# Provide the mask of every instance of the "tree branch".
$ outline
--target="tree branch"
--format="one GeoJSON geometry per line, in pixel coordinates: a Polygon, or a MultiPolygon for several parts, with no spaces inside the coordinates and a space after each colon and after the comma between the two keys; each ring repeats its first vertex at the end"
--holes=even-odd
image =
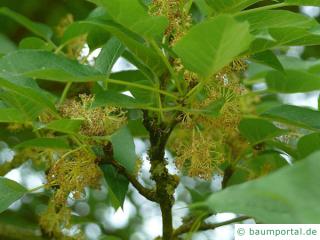
{"type": "Polygon", "coordinates": [[[172,207],[174,203],[174,193],[176,188],[179,183],[178,177],[169,173],[167,167],[167,162],[165,158],[165,148],[170,135],[174,128],[179,122],[179,118],[175,115],[173,116],[172,121],[168,122],[160,122],[158,118],[154,116],[150,117],[148,112],[144,110],[144,118],[143,122],[145,126],[149,133],[150,141],[151,146],[148,152],[151,167],[150,171],[151,175],[151,179],[155,181],[156,185],[156,198],[158,203],[159,203],[162,215],[163,232],[162,239],[165,240],[171,240],[173,232],[172,217],[172,207]]]}
{"type": "MultiPolygon", "coordinates": [[[[218,223],[211,223],[213,224],[206,223],[202,223],[198,229],[198,231],[214,230],[215,229],[219,227],[246,220],[251,219],[251,217],[245,216],[241,216],[243,217],[238,217],[230,220],[218,223]]],[[[194,224],[194,221],[190,222],[181,226],[174,231],[173,236],[176,237],[177,237],[182,234],[189,232],[192,228],[194,224]]]]}
{"type": "Polygon", "coordinates": [[[119,173],[128,179],[129,182],[137,189],[140,194],[146,198],[151,201],[156,202],[156,198],[155,193],[154,191],[143,186],[133,175],[129,174],[123,166],[113,159],[108,159],[108,160],[104,162],[104,163],[112,165],[118,172],[119,173]]]}

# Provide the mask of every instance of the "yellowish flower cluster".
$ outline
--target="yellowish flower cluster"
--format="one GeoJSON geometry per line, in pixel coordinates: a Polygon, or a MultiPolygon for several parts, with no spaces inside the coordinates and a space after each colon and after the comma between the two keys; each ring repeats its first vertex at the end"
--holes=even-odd
{"type": "Polygon", "coordinates": [[[63,36],[65,32],[65,31],[69,25],[71,25],[74,21],[73,15],[72,14],[68,14],[64,17],[63,17],[55,28],[56,35],[59,37],[63,37],[63,36]]]}
{"type": "MultiPolygon", "coordinates": [[[[68,44],[66,46],[66,55],[71,58],[74,59],[78,59],[84,46],[85,45],[87,36],[86,35],[82,35],[68,42],[68,44]]],[[[66,15],[66,16],[62,18],[58,24],[55,29],[56,35],[61,38],[64,34],[67,28],[74,22],[74,18],[73,15],[69,14],[66,15]]]]}
{"type": "Polygon", "coordinates": [[[169,21],[169,25],[166,30],[165,34],[168,38],[169,43],[173,45],[176,42],[184,35],[191,26],[191,17],[188,12],[188,11],[185,7],[188,1],[184,0],[154,0],[151,6],[149,11],[151,15],[162,16],[166,16],[169,21]]]}
{"type": "Polygon", "coordinates": [[[217,149],[217,143],[213,141],[210,135],[197,131],[193,128],[192,135],[190,141],[186,141],[180,142],[176,145],[176,155],[177,153],[176,162],[176,166],[180,169],[186,169],[189,176],[194,177],[199,177],[208,180],[211,178],[213,171],[219,171],[219,164],[222,163],[223,158],[217,149]]]}
{"type": "Polygon", "coordinates": [[[97,164],[97,159],[94,154],[83,148],[79,148],[66,153],[57,161],[52,166],[47,175],[48,183],[47,185],[54,189],[54,194],[50,201],[47,211],[42,214],[40,218],[40,224],[42,228],[48,235],[53,236],[58,239],[64,239],[65,235],[61,233],[61,229],[70,227],[70,221],[71,213],[67,206],[67,200],[69,196],[75,199],[81,199],[85,194],[85,187],[92,187],[96,188],[99,187],[102,174],[100,169],[97,164]]]}
{"type": "MultiPolygon", "coordinates": [[[[47,178],[48,182],[47,186],[53,188],[53,194],[48,208],[46,212],[42,214],[40,221],[42,228],[48,235],[53,236],[57,239],[68,239],[60,230],[69,227],[70,211],[67,207],[67,199],[71,197],[74,199],[80,199],[84,196],[86,187],[91,187],[95,188],[99,186],[102,175],[101,171],[98,165],[99,160],[92,151],[83,145],[78,148],[62,154],[58,153],[59,157],[50,161],[50,167],[47,173],[47,178]]],[[[80,133],[87,136],[104,136],[112,134],[126,122],[126,114],[120,109],[113,107],[99,107],[93,108],[94,97],[90,95],[82,94],[76,99],[68,99],[61,105],[57,107],[62,117],[73,119],[82,119],[83,123],[81,128],[80,133]]],[[[43,121],[47,121],[47,116],[43,116],[43,121]]]]}
{"type": "Polygon", "coordinates": [[[66,118],[77,119],[83,119],[84,123],[81,129],[81,134],[89,136],[103,136],[112,134],[126,122],[126,117],[125,112],[118,108],[114,107],[102,107],[92,108],[92,104],[94,100],[94,96],[83,94],[79,95],[80,100],[73,99],[65,101],[65,103],[58,108],[62,116],[66,118]]]}
{"type": "Polygon", "coordinates": [[[96,157],[91,153],[84,149],[76,150],[69,152],[62,156],[53,166],[50,170],[47,176],[48,180],[48,184],[51,186],[58,186],[57,190],[54,197],[56,203],[63,204],[66,200],[70,193],[76,199],[80,199],[83,193],[85,187],[95,187],[99,186],[99,182],[102,175],[100,169],[95,161],[96,161],[96,157]]]}
{"type": "Polygon", "coordinates": [[[48,205],[46,212],[40,216],[39,222],[40,226],[46,234],[48,234],[50,237],[53,236],[57,239],[63,239],[64,237],[63,233],[62,233],[61,229],[66,229],[71,227],[70,221],[71,215],[71,210],[66,206],[65,205],[61,206],[57,206],[55,202],[51,200],[48,205]]]}
{"type": "Polygon", "coordinates": [[[242,85],[239,81],[237,77],[225,73],[214,76],[202,92],[203,100],[191,102],[190,108],[195,109],[203,109],[220,100],[225,101],[218,116],[214,117],[203,114],[197,114],[191,113],[184,116],[180,129],[176,130],[176,135],[171,142],[173,142],[173,148],[176,154],[176,166],[183,171],[187,171],[188,175],[194,177],[199,177],[205,179],[210,179],[214,173],[223,173],[220,169],[221,165],[225,162],[230,162],[235,160],[248,146],[246,141],[239,135],[238,126],[240,121],[244,113],[254,113],[254,105],[258,100],[255,95],[251,95],[242,85]],[[183,141],[179,140],[178,144],[174,143],[178,139],[183,139],[183,141]]]}

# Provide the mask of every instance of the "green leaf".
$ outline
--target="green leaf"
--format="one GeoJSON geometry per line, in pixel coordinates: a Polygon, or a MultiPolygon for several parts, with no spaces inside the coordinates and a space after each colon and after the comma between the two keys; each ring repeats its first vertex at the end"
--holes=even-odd
{"type": "Polygon", "coordinates": [[[117,92],[110,90],[106,90],[108,91],[103,91],[96,94],[94,103],[93,103],[92,107],[108,106],[108,105],[126,108],[127,109],[143,107],[143,105],[147,105],[142,102],[138,102],[136,99],[118,92],[117,92]]]}
{"type": "Polygon", "coordinates": [[[286,70],[285,72],[273,71],[269,72],[266,77],[266,81],[269,89],[272,91],[283,93],[297,93],[314,91],[320,89],[320,77],[314,74],[309,73],[305,71],[299,70],[286,70]]]}
{"type": "MultiPolygon", "coordinates": [[[[76,21],[67,26],[64,32],[64,34],[62,38],[62,44],[66,44],[70,41],[79,37],[86,37],[86,40],[89,47],[92,50],[102,46],[103,45],[110,39],[110,34],[107,33],[101,28],[91,25],[78,24],[78,21],[76,21]]],[[[98,7],[93,10],[85,20],[91,21],[92,20],[98,20],[107,21],[112,20],[111,16],[109,16],[103,7],[98,7]]]]}
{"type": "Polygon", "coordinates": [[[124,167],[125,167],[128,172],[132,174],[135,170],[137,157],[135,151],[135,147],[133,138],[131,133],[128,127],[126,126],[121,128],[111,136],[111,141],[113,149],[113,153],[114,159],[118,162],[124,167]]]}
{"type": "Polygon", "coordinates": [[[11,89],[11,90],[15,90],[12,88],[12,89],[8,86],[6,85],[12,84],[18,87],[20,87],[32,89],[37,91],[41,89],[35,79],[33,79],[21,76],[17,76],[14,74],[9,72],[3,71],[1,71],[0,74],[0,78],[1,78],[9,83],[5,85],[4,81],[2,81],[3,87],[7,87],[11,89]]]}
{"type": "Polygon", "coordinates": [[[123,54],[123,56],[126,60],[132,64],[138,69],[139,69],[138,71],[144,75],[144,78],[140,78],[140,80],[145,78],[153,82],[154,82],[155,75],[154,72],[151,71],[152,68],[148,66],[143,62],[135,55],[131,52],[127,50],[125,50],[123,54]]]}
{"type": "Polygon", "coordinates": [[[319,130],[320,128],[320,112],[318,111],[307,108],[289,105],[282,105],[270,109],[263,113],[262,116],[263,116],[273,119],[273,120],[291,124],[302,127],[314,130],[319,130]]]}
{"type": "Polygon", "coordinates": [[[203,16],[204,17],[210,16],[212,14],[213,10],[209,5],[208,5],[206,0],[193,0],[193,2],[197,8],[203,16]]]}
{"type": "Polygon", "coordinates": [[[255,31],[263,29],[276,28],[285,28],[292,27],[304,29],[309,29],[318,25],[317,21],[314,19],[301,14],[285,10],[266,10],[264,11],[250,12],[237,16],[235,20],[242,21],[248,21],[250,25],[250,30],[254,32],[255,31]]]}
{"type": "Polygon", "coordinates": [[[135,120],[129,120],[128,123],[128,127],[131,133],[134,137],[147,138],[149,135],[149,133],[145,128],[141,119],[137,119],[135,120]]]}
{"type": "Polygon", "coordinates": [[[166,68],[166,67],[160,57],[150,48],[143,44],[143,39],[139,38],[139,36],[129,33],[115,23],[111,21],[103,21],[95,19],[89,19],[91,20],[80,21],[73,24],[66,30],[63,38],[63,42],[66,42],[75,37],[75,32],[79,33],[79,29],[82,29],[80,34],[83,34],[90,31],[92,28],[101,29],[102,34],[105,32],[111,33],[115,36],[124,44],[125,44],[128,49],[154,72],[158,75],[161,75],[166,68]]]}
{"type": "Polygon", "coordinates": [[[251,35],[249,33],[249,25],[246,23],[240,23],[235,21],[233,17],[226,15],[222,15],[210,20],[206,21],[199,24],[194,27],[174,46],[174,50],[181,59],[186,68],[199,74],[204,77],[207,77],[217,72],[222,68],[230,63],[237,56],[247,50],[252,39],[251,35]]]}
{"type": "Polygon", "coordinates": [[[13,203],[17,200],[21,198],[28,190],[16,182],[6,178],[2,177],[0,177],[0,197],[1,195],[0,202],[0,213],[4,211],[13,203]]]}
{"type": "Polygon", "coordinates": [[[26,120],[35,120],[45,109],[45,107],[41,104],[35,101],[33,101],[26,97],[18,94],[18,93],[7,91],[3,92],[0,92],[0,98],[3,99],[6,104],[19,110],[21,116],[21,114],[22,114],[26,120]]]}
{"type": "MultiPolygon", "coordinates": [[[[280,62],[282,69],[276,69],[282,72],[285,70],[292,70],[312,73],[315,74],[320,73],[320,61],[318,60],[305,60],[300,58],[287,56],[283,55],[276,56],[280,62]]],[[[263,63],[259,64],[258,61],[254,60],[253,61],[258,63],[252,63],[249,65],[248,72],[248,76],[251,80],[265,78],[267,74],[268,73],[272,70],[272,66],[267,67],[267,63],[263,63]],[[266,66],[264,66],[260,64],[264,64],[266,66]]],[[[275,69],[275,65],[274,68],[275,69]]]]}
{"type": "Polygon", "coordinates": [[[77,119],[59,119],[61,120],[56,120],[52,121],[44,126],[45,128],[59,132],[72,134],[76,134],[79,133],[83,120],[77,119]]]}
{"type": "MultiPolygon", "coordinates": [[[[77,21],[75,22],[70,24],[65,30],[61,42],[62,40],[62,44],[67,44],[73,40],[79,37],[81,37],[89,34],[93,31],[95,30],[97,31],[102,30],[92,25],[86,24],[82,24],[81,21],[77,21]]],[[[103,30],[99,32],[104,32],[103,30]]],[[[102,35],[101,33],[100,35],[102,35]]]]}
{"type": "MultiPolygon", "coordinates": [[[[127,87],[132,94],[134,98],[135,98],[137,102],[141,103],[142,107],[144,106],[148,106],[153,105],[151,104],[157,105],[156,103],[157,95],[150,91],[133,87],[127,86],[129,87],[127,87]],[[143,103],[145,104],[142,104],[143,103]]],[[[146,80],[140,80],[142,81],[138,81],[135,83],[139,84],[153,87],[151,83],[150,85],[150,81],[146,80]]]]}
{"type": "Polygon", "coordinates": [[[27,148],[32,147],[38,148],[55,149],[69,149],[70,147],[66,138],[65,138],[59,137],[61,138],[37,138],[26,141],[23,142],[15,146],[15,149],[27,148]]]}
{"type": "Polygon", "coordinates": [[[4,35],[2,34],[0,34],[0,57],[2,54],[6,54],[10,52],[15,50],[16,48],[15,44],[9,39],[4,35]]]}
{"type": "Polygon", "coordinates": [[[237,166],[236,166],[233,174],[226,185],[229,186],[242,183],[270,174],[270,173],[288,165],[288,162],[277,152],[269,151],[263,153],[248,160],[244,161],[237,166]]]}
{"type": "Polygon", "coordinates": [[[29,128],[25,129],[21,129],[20,131],[13,131],[3,127],[4,128],[0,128],[0,139],[8,144],[8,146],[12,148],[18,144],[24,141],[26,141],[37,137],[33,131],[31,130],[34,130],[29,128]]]}
{"type": "MultiPolygon", "coordinates": [[[[26,208],[19,208],[19,211],[6,211],[0,214],[0,223],[2,227],[3,228],[7,230],[4,234],[3,232],[3,237],[6,239],[10,238],[10,236],[17,235],[17,232],[19,232],[19,237],[23,237],[24,239],[33,240],[41,240],[41,238],[39,237],[34,238],[34,232],[39,231],[40,231],[40,229],[35,219],[34,219],[30,217],[35,215],[31,214],[30,215],[30,210],[26,208]]],[[[36,200],[37,201],[32,201],[32,203],[30,203],[30,207],[35,207],[41,202],[36,200]]]]}
{"type": "Polygon", "coordinates": [[[21,123],[25,122],[25,118],[23,114],[17,109],[13,108],[0,108],[0,123],[21,123]]]}
{"type": "Polygon", "coordinates": [[[168,20],[162,16],[152,16],[148,15],[146,8],[142,6],[139,0],[90,0],[100,6],[103,6],[112,17],[115,21],[119,23],[125,27],[138,34],[149,38],[162,36],[168,24],[168,20]]]}
{"type": "MultiPolygon", "coordinates": [[[[147,82],[144,81],[148,78],[140,71],[138,70],[125,70],[127,71],[116,72],[111,74],[110,77],[112,79],[120,80],[125,81],[129,83],[131,82],[136,83],[141,83],[152,86],[152,82],[151,81],[147,82]]],[[[129,86],[123,86],[111,83],[108,83],[108,89],[113,90],[120,91],[122,92],[130,89],[131,90],[129,86]]]]}
{"type": "Polygon", "coordinates": [[[114,208],[117,209],[120,207],[123,207],[123,202],[124,204],[125,197],[128,191],[129,181],[123,176],[119,174],[113,166],[109,165],[102,165],[101,168],[104,174],[105,179],[109,188],[108,190],[112,193],[113,197],[112,202],[114,208]]]}
{"type": "Polygon", "coordinates": [[[36,105],[40,105],[41,106],[45,109],[49,109],[52,113],[56,114],[56,110],[54,105],[50,98],[51,98],[51,96],[45,92],[40,89],[33,86],[29,83],[29,79],[28,78],[25,82],[23,78],[18,77],[4,76],[0,73],[0,87],[14,92],[24,97],[28,98],[28,100],[32,102],[36,105]],[[28,87],[23,85],[28,85],[30,84],[32,87],[28,87]],[[18,81],[21,80],[23,81],[18,81]]]}
{"type": "Polygon", "coordinates": [[[312,153],[320,150],[320,133],[311,133],[313,134],[306,135],[300,138],[298,142],[297,148],[299,153],[299,157],[302,159],[306,157],[312,153]]]}
{"type": "Polygon", "coordinates": [[[192,203],[201,202],[202,202],[206,199],[211,195],[211,192],[209,191],[205,192],[201,191],[203,189],[195,189],[188,187],[186,187],[186,189],[189,193],[191,197],[192,201],[192,203]]]}
{"type": "Polygon", "coordinates": [[[319,29],[319,24],[315,27],[310,29],[297,28],[281,29],[274,29],[273,33],[276,39],[278,36],[282,36],[281,38],[286,40],[284,41],[286,41],[284,45],[289,46],[306,46],[319,45],[320,39],[320,35],[317,29],[319,29]],[[282,29],[286,31],[286,36],[283,35],[283,31],[281,34],[282,29]]]}
{"type": "Polygon", "coordinates": [[[319,217],[320,213],[319,201],[320,197],[320,189],[316,183],[320,181],[320,176],[319,172],[320,164],[320,153],[317,152],[302,161],[297,163],[292,166],[285,167],[274,173],[262,178],[242,184],[230,187],[222,191],[213,194],[204,204],[216,212],[231,212],[239,214],[244,214],[255,218],[259,222],[270,224],[298,224],[302,223],[307,224],[312,224],[320,223],[319,217]]]}
{"type": "MultiPolygon", "coordinates": [[[[88,45],[91,50],[98,48],[104,45],[106,42],[110,40],[111,35],[102,31],[99,28],[91,27],[88,32],[85,32],[83,36],[87,36],[86,41],[88,45]]],[[[97,7],[90,13],[86,19],[87,20],[100,18],[99,19],[109,20],[113,20],[112,19],[103,7],[97,7]]],[[[75,32],[75,33],[80,30],[80,32],[83,30],[74,28],[75,32]]]]}
{"type": "Polygon", "coordinates": [[[255,62],[263,64],[277,70],[282,71],[284,70],[282,65],[278,58],[277,57],[272,51],[268,50],[266,50],[266,51],[255,54],[252,57],[251,55],[251,60],[253,60],[255,62]]]}
{"type": "Polygon", "coordinates": [[[297,27],[284,27],[280,28],[271,28],[267,30],[271,39],[259,38],[259,32],[257,37],[256,33],[256,39],[252,43],[250,47],[250,52],[255,53],[264,51],[268,49],[272,49],[283,46],[301,46],[318,45],[320,41],[320,35],[309,30],[309,29],[297,27]]]}
{"type": "Polygon", "coordinates": [[[222,13],[235,13],[240,11],[262,0],[206,0],[207,4],[213,8],[215,14],[222,13]]]}
{"type": "Polygon", "coordinates": [[[125,47],[117,38],[111,38],[102,48],[100,53],[95,62],[95,68],[108,76],[111,74],[112,67],[124,51],[125,47]]]}
{"type": "Polygon", "coordinates": [[[274,139],[276,140],[270,140],[266,141],[266,146],[270,147],[271,148],[276,150],[274,151],[279,151],[284,153],[292,157],[292,160],[294,160],[298,158],[297,152],[295,148],[292,145],[292,143],[284,143],[286,142],[279,140],[281,141],[274,139]]]}
{"type": "Polygon", "coordinates": [[[245,118],[240,122],[239,127],[240,132],[245,138],[249,140],[251,144],[257,144],[266,140],[274,138],[274,137],[282,135],[286,133],[286,131],[277,127],[269,121],[261,119],[249,118],[245,118]]]}
{"type": "Polygon", "coordinates": [[[19,44],[19,48],[22,49],[40,49],[50,51],[54,49],[54,45],[45,41],[40,38],[34,37],[28,37],[23,39],[22,39],[20,43],[19,44]]]}
{"type": "Polygon", "coordinates": [[[100,75],[101,73],[91,67],[86,65],[82,65],[75,61],[66,58],[61,56],[56,55],[50,52],[41,50],[20,50],[18,51],[12,52],[0,59],[0,70],[4,72],[14,73],[14,74],[47,80],[51,80],[63,82],[67,82],[71,81],[76,82],[85,82],[90,80],[92,76],[100,75]]]}
{"type": "Polygon", "coordinates": [[[284,2],[289,4],[292,5],[297,5],[312,6],[320,6],[320,0],[284,0],[284,2]]]}
{"type": "Polygon", "coordinates": [[[312,72],[314,71],[313,68],[318,68],[316,67],[320,66],[320,61],[318,60],[307,60],[295,57],[283,56],[279,56],[279,59],[285,69],[292,70],[303,70],[312,72]]]}
{"type": "Polygon", "coordinates": [[[51,38],[52,34],[52,30],[47,26],[41,23],[37,23],[33,22],[27,18],[5,7],[1,7],[0,10],[0,14],[4,15],[12,19],[22,25],[35,34],[47,40],[48,40],[51,38]]]}

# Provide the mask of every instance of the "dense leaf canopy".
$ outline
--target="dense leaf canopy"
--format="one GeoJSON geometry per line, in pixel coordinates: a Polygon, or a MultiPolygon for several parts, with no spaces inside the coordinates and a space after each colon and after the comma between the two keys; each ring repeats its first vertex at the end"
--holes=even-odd
{"type": "Polygon", "coordinates": [[[320,43],[319,24],[316,18],[300,13],[304,6],[320,7],[320,0],[290,0],[276,1],[246,0],[123,0],[51,1],[29,0],[18,4],[14,1],[1,1],[0,9],[0,239],[149,239],[156,237],[141,230],[148,213],[149,200],[155,204],[151,208],[160,207],[162,218],[162,240],[172,240],[211,228],[205,221],[209,216],[224,213],[233,213],[235,218],[225,223],[212,224],[212,228],[249,219],[258,223],[320,223],[320,191],[318,186],[320,165],[320,112],[316,102],[310,100],[318,97],[320,88],[320,43]],[[136,208],[125,227],[109,227],[110,221],[106,215],[121,208],[125,211],[129,201],[136,208]],[[13,172],[31,178],[36,173],[42,176],[43,185],[33,187],[21,178],[13,177],[13,172]],[[180,202],[190,207],[178,225],[173,221],[176,216],[175,208],[180,202]],[[98,229],[93,236],[88,229],[93,222],[98,229]],[[303,96],[306,100],[302,105],[297,96],[303,96]],[[20,207],[12,211],[19,202],[20,207]]]}

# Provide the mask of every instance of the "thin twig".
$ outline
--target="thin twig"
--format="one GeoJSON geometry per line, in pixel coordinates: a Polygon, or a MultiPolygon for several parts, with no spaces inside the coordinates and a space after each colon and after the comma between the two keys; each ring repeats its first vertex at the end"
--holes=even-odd
{"type": "MultiPolygon", "coordinates": [[[[219,227],[246,220],[251,219],[251,217],[246,216],[242,216],[230,220],[218,223],[202,223],[198,229],[197,231],[200,231],[213,230],[219,227]]],[[[186,224],[184,224],[178,228],[174,231],[173,236],[176,237],[182,234],[187,233],[190,231],[194,223],[194,221],[193,221],[186,224]]]]}
{"type": "Polygon", "coordinates": [[[160,93],[160,94],[165,95],[174,99],[178,99],[178,97],[172,93],[146,85],[140,84],[137,83],[120,80],[115,79],[111,79],[107,78],[108,79],[104,79],[105,82],[112,83],[120,85],[124,85],[133,87],[143,89],[149,91],[160,93]]]}
{"type": "Polygon", "coordinates": [[[116,169],[118,172],[119,173],[128,179],[131,184],[137,189],[139,193],[149,200],[155,202],[156,202],[155,192],[154,191],[143,186],[136,178],[136,177],[128,173],[126,169],[120,164],[116,161],[112,159],[108,159],[108,161],[103,162],[111,165],[116,168],[116,169]]]}
{"type": "Polygon", "coordinates": [[[66,98],[69,90],[72,84],[71,80],[70,82],[69,82],[66,84],[60,99],[59,102],[60,105],[62,105],[66,98]]]}

